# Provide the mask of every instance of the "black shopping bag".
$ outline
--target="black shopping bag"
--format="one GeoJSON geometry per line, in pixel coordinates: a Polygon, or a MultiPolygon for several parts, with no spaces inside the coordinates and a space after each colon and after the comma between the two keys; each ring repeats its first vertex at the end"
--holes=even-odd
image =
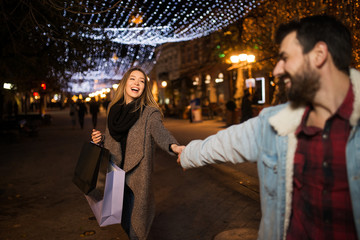
{"type": "Polygon", "coordinates": [[[83,193],[87,195],[91,193],[95,199],[101,199],[103,196],[105,185],[105,181],[110,159],[110,154],[108,149],[102,147],[91,142],[86,142],[83,146],[76,166],[73,178],[73,182],[83,193]]]}

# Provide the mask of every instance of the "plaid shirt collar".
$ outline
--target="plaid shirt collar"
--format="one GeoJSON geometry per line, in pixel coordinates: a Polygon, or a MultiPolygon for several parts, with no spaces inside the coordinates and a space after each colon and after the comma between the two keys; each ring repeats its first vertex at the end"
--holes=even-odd
{"type": "MultiPolygon", "coordinates": [[[[343,102],[338,109],[331,118],[335,116],[338,116],[344,119],[349,121],[350,119],[351,114],[353,110],[353,106],[354,98],[353,87],[351,83],[347,93],[347,94],[343,102]]],[[[307,135],[313,135],[317,133],[319,131],[321,131],[321,129],[314,127],[310,127],[306,126],[306,124],[310,111],[313,109],[311,105],[307,105],[305,109],[301,122],[299,126],[295,132],[295,135],[297,135],[302,132],[303,132],[307,135]]]]}

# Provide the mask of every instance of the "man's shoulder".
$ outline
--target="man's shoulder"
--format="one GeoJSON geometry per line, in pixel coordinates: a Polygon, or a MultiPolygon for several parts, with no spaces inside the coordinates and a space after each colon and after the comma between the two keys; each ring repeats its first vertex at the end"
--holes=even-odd
{"type": "Polygon", "coordinates": [[[282,104],[281,104],[273,106],[267,107],[262,110],[259,115],[263,117],[270,117],[274,115],[288,106],[289,103],[284,103],[282,104]]]}

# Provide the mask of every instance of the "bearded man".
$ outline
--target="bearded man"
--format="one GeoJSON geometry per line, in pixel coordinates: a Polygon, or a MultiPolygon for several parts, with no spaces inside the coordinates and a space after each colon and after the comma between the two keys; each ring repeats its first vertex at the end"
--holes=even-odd
{"type": "Polygon", "coordinates": [[[178,161],[184,169],[220,162],[240,163],[246,161],[256,161],[258,170],[262,216],[257,239],[360,239],[360,132],[359,128],[360,118],[360,72],[349,68],[352,56],[351,35],[349,31],[341,22],[330,16],[316,15],[282,25],[277,30],[276,41],[280,44],[278,61],[272,74],[286,83],[289,102],[284,104],[264,109],[258,116],[243,123],[218,132],[204,140],[194,140],[184,147],[178,161]]]}

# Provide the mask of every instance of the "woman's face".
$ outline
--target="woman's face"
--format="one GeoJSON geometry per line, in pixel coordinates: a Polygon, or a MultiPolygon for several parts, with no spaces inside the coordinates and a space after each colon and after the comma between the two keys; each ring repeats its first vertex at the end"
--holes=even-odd
{"type": "Polygon", "coordinates": [[[124,98],[126,103],[127,104],[140,97],[142,94],[144,90],[145,86],[145,82],[146,80],[144,75],[141,71],[135,70],[130,73],[129,77],[126,82],[125,89],[125,94],[124,98]]]}

